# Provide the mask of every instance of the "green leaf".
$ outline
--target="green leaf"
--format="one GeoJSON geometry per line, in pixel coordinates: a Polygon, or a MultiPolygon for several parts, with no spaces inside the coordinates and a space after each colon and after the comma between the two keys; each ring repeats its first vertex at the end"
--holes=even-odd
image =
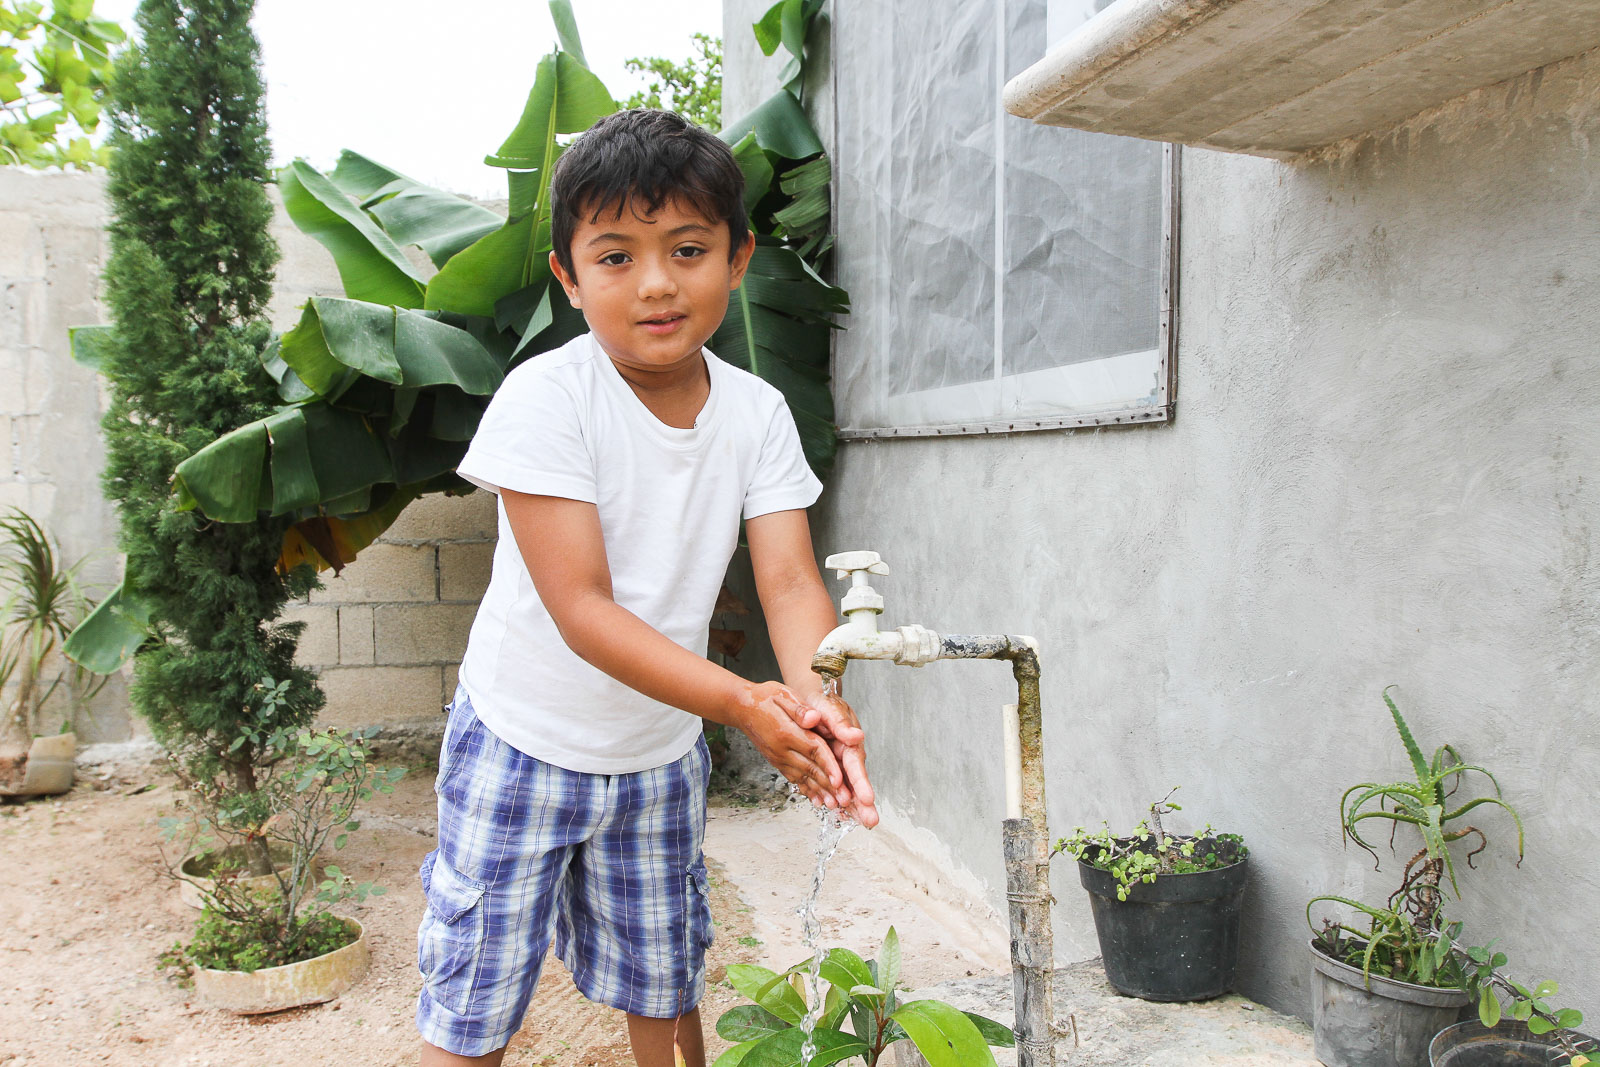
{"type": "Polygon", "coordinates": [[[406,307],[421,307],[424,285],[420,275],[390,237],[325,176],[300,159],[277,172],[285,209],[298,228],[319,242],[333,255],[347,298],[406,307]]]}
{"type": "Polygon", "coordinates": [[[1535,1015],[1526,1022],[1530,1032],[1536,1035],[1548,1034],[1557,1028],[1555,1022],[1541,1015],[1535,1015]]]}
{"type": "Polygon", "coordinates": [[[261,508],[261,489],[266,467],[268,439],[264,420],[258,420],[225,434],[178,465],[174,473],[175,487],[180,495],[180,511],[196,506],[209,518],[225,522],[252,522],[261,508]]]}
{"type": "Polygon", "coordinates": [[[110,325],[69,327],[69,346],[72,357],[77,363],[103,373],[106,361],[115,350],[115,330],[110,325]]]}
{"type": "MultiPolygon", "coordinates": [[[[795,1027],[760,1040],[740,1062],[741,1067],[800,1067],[802,1047],[806,1036],[803,1031],[795,1027]]],[[[818,1027],[813,1034],[818,1051],[809,1062],[810,1067],[827,1067],[853,1057],[864,1057],[869,1050],[865,1042],[850,1034],[818,1027]]]]}
{"type": "Polygon", "coordinates": [[[774,169],[766,151],[760,147],[753,130],[730,147],[744,179],[744,204],[747,212],[753,212],[769,190],[774,176],[774,169]]]}
{"type": "Polygon", "coordinates": [[[929,999],[906,1003],[890,1017],[901,1025],[931,1067],[994,1067],[995,1061],[987,1043],[975,1024],[963,1013],[947,1004],[929,999]]]}
{"type": "Polygon", "coordinates": [[[740,1042],[763,1038],[786,1029],[792,1025],[757,1004],[737,1006],[724,1013],[717,1021],[716,1028],[718,1035],[729,1041],[740,1042]]]}
{"type": "MultiPolygon", "coordinates": [[[[485,158],[488,165],[518,170],[547,170],[555,135],[584,132],[601,118],[616,111],[616,105],[605,86],[581,60],[567,52],[556,52],[541,60],[520,121],[497,152],[485,158]]],[[[543,175],[543,186],[548,189],[548,175],[543,175]]]]}
{"type": "Polygon", "coordinates": [[[777,0],[752,27],[758,43],[764,55],[771,57],[782,42],[782,15],[786,0],[777,0]]]}
{"type": "Polygon", "coordinates": [[[1581,1011],[1569,1008],[1556,1012],[1556,1022],[1560,1027],[1569,1029],[1579,1026],[1583,1020],[1583,1015],[1581,1011]]]}
{"type": "Polygon", "coordinates": [[[754,965],[734,964],[727,967],[727,978],[737,991],[787,1022],[798,1024],[806,1013],[806,1005],[796,991],[780,976],[768,969],[754,965]]]}
{"type": "Polygon", "coordinates": [[[530,214],[507,223],[451,258],[428,283],[424,306],[431,310],[442,310],[489,318],[494,316],[497,301],[541,279],[548,279],[548,226],[536,226],[536,217],[530,214]]]}
{"type": "MultiPolygon", "coordinates": [[[[873,976],[866,963],[859,955],[845,948],[834,948],[824,958],[819,969],[820,976],[834,986],[848,991],[856,986],[873,984],[873,976]]],[[[809,966],[809,962],[802,966],[809,966]]]]}
{"type": "Polygon", "coordinates": [[[712,1067],[740,1067],[748,1053],[760,1043],[760,1039],[753,1039],[730,1047],[719,1056],[712,1067]]]}
{"type": "Polygon", "coordinates": [[[348,149],[343,151],[329,180],[342,191],[357,199],[396,244],[420,246],[438,268],[443,266],[452,256],[499,228],[506,222],[499,214],[459,196],[428,186],[348,149]]]}
{"type": "Polygon", "coordinates": [[[569,0],[548,0],[551,16],[557,32],[561,50],[570,55],[584,66],[588,66],[583,50],[574,12],[569,0]]]}
{"type": "Polygon", "coordinates": [[[798,101],[787,91],[778,91],[743,117],[724,127],[718,136],[728,144],[734,145],[753,132],[760,147],[783,157],[796,160],[806,159],[823,151],[823,145],[798,101]]]}
{"type": "Polygon", "coordinates": [[[471,395],[492,395],[504,378],[496,359],[469,333],[444,323],[428,313],[330,297],[316,297],[306,303],[300,324],[282,338],[281,356],[307,386],[328,399],[338,399],[362,376],[409,389],[449,384],[471,395]]]}
{"type": "Polygon", "coordinates": [[[1545,980],[1538,983],[1535,987],[1532,996],[1547,997],[1559,992],[1559,986],[1557,982],[1552,980],[1545,980]]]}
{"type": "Polygon", "coordinates": [[[1483,1025],[1491,1028],[1497,1025],[1501,1018],[1501,1006],[1492,989],[1487,987],[1482,990],[1479,1002],[1478,1009],[1479,1018],[1483,1025]]]}
{"type": "Polygon", "coordinates": [[[1015,1036],[1013,1030],[994,1020],[971,1012],[964,1012],[967,1018],[972,1022],[988,1045],[995,1047],[1015,1047],[1015,1036]]]}
{"type": "Polygon", "coordinates": [[[901,951],[896,929],[891,925],[886,934],[877,958],[878,983],[886,990],[893,990],[899,977],[901,962],[901,951]]]}
{"type": "Polygon", "coordinates": [[[111,674],[121,668],[150,636],[149,622],[152,608],[150,603],[131,590],[126,578],[69,634],[62,651],[71,661],[88,670],[100,674],[111,674]]]}

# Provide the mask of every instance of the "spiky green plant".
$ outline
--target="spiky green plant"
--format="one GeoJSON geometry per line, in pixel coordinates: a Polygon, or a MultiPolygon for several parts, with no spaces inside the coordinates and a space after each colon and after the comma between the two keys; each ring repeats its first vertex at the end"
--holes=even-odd
{"type": "MultiPolygon", "coordinates": [[[[33,517],[13,507],[0,521],[0,637],[0,690],[14,683],[10,706],[0,727],[0,745],[26,745],[30,737],[39,732],[41,708],[64,682],[79,701],[93,695],[104,682],[75,664],[66,664],[52,676],[48,673],[51,657],[88,610],[90,604],[75,580],[83,560],[65,566],[51,538],[33,517]]],[[[70,712],[65,722],[69,728],[73,720],[70,712]]]]}
{"type": "Polygon", "coordinates": [[[1407,862],[1405,886],[1438,890],[1442,874],[1448,874],[1451,888],[1459,898],[1459,887],[1449,843],[1476,836],[1478,844],[1467,856],[1468,863],[1487,846],[1487,837],[1476,825],[1460,825],[1460,820],[1470,811],[1486,805],[1498,806],[1510,815],[1517,828],[1517,854],[1519,867],[1524,853],[1524,828],[1516,811],[1502,799],[1499,784],[1491,772],[1481,766],[1466,763],[1452,745],[1442,745],[1426,760],[1404,717],[1389,694],[1389,686],[1382,693],[1415,775],[1414,781],[1382,784],[1365,781],[1347,789],[1341,799],[1342,834],[1379,860],[1378,853],[1360,833],[1361,824],[1373,819],[1388,821],[1393,828],[1405,823],[1417,827],[1425,846],[1407,862]],[[1478,795],[1450,805],[1469,774],[1483,775],[1494,789],[1493,795],[1478,795]]]}

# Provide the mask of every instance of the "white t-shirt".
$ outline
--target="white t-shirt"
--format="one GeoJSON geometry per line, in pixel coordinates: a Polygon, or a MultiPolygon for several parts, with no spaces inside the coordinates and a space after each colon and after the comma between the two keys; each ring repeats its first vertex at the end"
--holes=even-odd
{"type": "MultiPolygon", "coordinates": [[[[740,519],[811,506],[822,488],[805,461],[794,422],[780,391],[753,375],[705,353],[711,391],[693,429],[669,428],[649,411],[592,337],[586,334],[513,370],[492,399],[458,472],[479,487],[588,501],[597,505],[616,602],[686,649],[704,656],[713,607],[738,537],[740,519]]],[[[583,661],[567,647],[534,587],[501,505],[491,580],[472,627],[460,678],[481,721],[495,734],[527,755],[573,771],[614,774],[648,769],[678,760],[694,746],[702,719],[651,699],[583,661]]]]}

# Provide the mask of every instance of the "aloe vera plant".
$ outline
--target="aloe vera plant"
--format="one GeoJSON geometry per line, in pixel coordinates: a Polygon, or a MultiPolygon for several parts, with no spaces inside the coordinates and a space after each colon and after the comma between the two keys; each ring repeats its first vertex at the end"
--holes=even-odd
{"type": "Polygon", "coordinates": [[[1447,875],[1452,893],[1461,896],[1450,844],[1472,837],[1476,845],[1466,856],[1468,864],[1487,847],[1487,836],[1479,826],[1461,823],[1466,814],[1485,805],[1503,809],[1517,827],[1517,856],[1519,866],[1524,852],[1523,827],[1518,812],[1503,800],[1497,779],[1482,766],[1465,762],[1453,745],[1440,745],[1428,759],[1389,692],[1390,686],[1382,694],[1413,771],[1415,780],[1389,783],[1363,782],[1346,789],[1340,803],[1342,835],[1378,859],[1378,852],[1362,834],[1362,824],[1375,819],[1387,821],[1394,831],[1402,825],[1415,826],[1424,845],[1407,860],[1399,886],[1384,906],[1369,905],[1344,896],[1323,895],[1309,901],[1306,915],[1323,953],[1362,969],[1369,982],[1372,974],[1417,984],[1453,988],[1464,982],[1462,960],[1438,949],[1441,933],[1445,931],[1442,886],[1447,875]],[[1311,915],[1314,905],[1324,902],[1339,904],[1367,916],[1366,930],[1326,919],[1319,932],[1311,915]],[[1468,775],[1482,775],[1494,793],[1457,797],[1468,775]]]}
{"type": "Polygon", "coordinates": [[[1509,814],[1517,829],[1517,855],[1519,867],[1524,853],[1524,828],[1516,811],[1502,799],[1499,784],[1494,775],[1482,766],[1466,763],[1454,747],[1446,743],[1435,750],[1431,760],[1426,759],[1390,693],[1391,685],[1382,693],[1415,775],[1415,781],[1383,784],[1366,782],[1348,788],[1341,799],[1342,834],[1378,859],[1378,852],[1360,835],[1361,824],[1373,819],[1416,826],[1425,846],[1408,860],[1403,885],[1434,888],[1435,896],[1443,875],[1447,873],[1453,892],[1460,895],[1450,843],[1471,837],[1477,838],[1477,846],[1466,856],[1468,864],[1487,847],[1487,836],[1476,825],[1460,825],[1461,817],[1484,805],[1499,807],[1509,814]],[[1481,795],[1454,801],[1468,774],[1482,775],[1494,789],[1493,795],[1481,795]]]}

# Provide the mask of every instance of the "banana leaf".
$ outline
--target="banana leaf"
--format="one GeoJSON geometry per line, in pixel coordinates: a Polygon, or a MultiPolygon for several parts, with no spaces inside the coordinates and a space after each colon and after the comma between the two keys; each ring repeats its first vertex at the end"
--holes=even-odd
{"type": "Polygon", "coordinates": [[[339,189],[356,200],[396,244],[419,246],[437,267],[442,267],[451,257],[503,225],[504,219],[493,211],[464,198],[420,183],[347,148],[328,178],[339,189]]]}
{"type": "Polygon", "coordinates": [[[124,581],[93,610],[74,630],[63,645],[64,654],[73,662],[86,669],[101,674],[110,674],[120,669],[149,637],[151,606],[124,581]]]}
{"type": "Polygon", "coordinates": [[[761,147],[786,159],[805,160],[824,151],[823,146],[799,102],[788,92],[781,91],[774,94],[753,110],[723,129],[718,136],[730,145],[738,144],[746,135],[754,133],[761,147]]]}
{"type": "Polygon", "coordinates": [[[421,307],[424,286],[422,278],[390,236],[355,204],[330,179],[299,159],[278,171],[278,180],[286,211],[297,227],[325,246],[333,256],[347,297],[404,307],[421,307]]]}

